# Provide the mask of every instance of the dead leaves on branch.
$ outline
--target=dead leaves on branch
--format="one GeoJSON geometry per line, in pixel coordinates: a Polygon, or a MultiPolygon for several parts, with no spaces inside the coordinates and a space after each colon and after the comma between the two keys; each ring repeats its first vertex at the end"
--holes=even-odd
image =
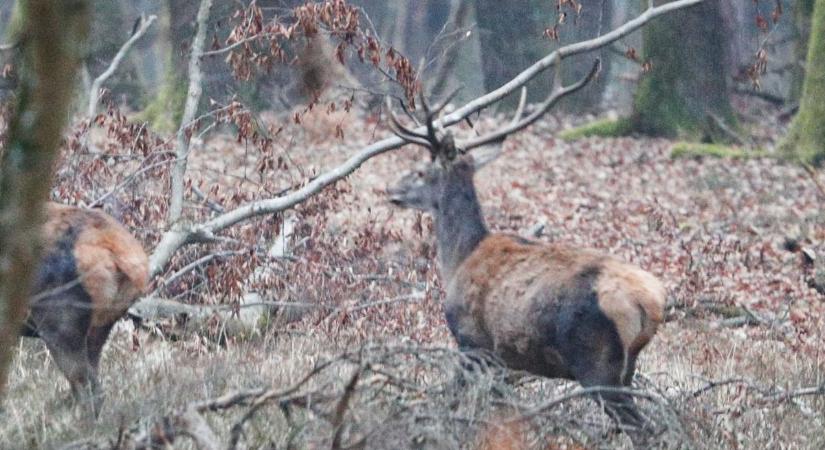
{"type": "Polygon", "coordinates": [[[756,6],[756,15],[754,19],[754,24],[764,36],[761,39],[759,47],[755,53],[752,61],[740,70],[734,77],[734,81],[741,82],[749,81],[754,89],[761,90],[761,77],[767,73],[768,63],[768,53],[767,48],[770,39],[777,27],[780,19],[783,15],[783,9],[781,0],[774,0],[774,5],[770,15],[770,22],[766,19],[761,10],[759,0],[752,1],[756,6]]]}
{"type": "Polygon", "coordinates": [[[564,25],[568,22],[568,18],[571,13],[574,17],[574,24],[578,24],[579,19],[583,8],[582,3],[572,0],[556,0],[555,8],[557,13],[556,21],[552,27],[546,27],[542,35],[549,40],[558,41],[560,40],[560,26],[564,25]]]}
{"type": "Polygon", "coordinates": [[[390,47],[384,49],[377,37],[364,30],[361,22],[360,9],[342,0],[330,0],[322,2],[309,2],[292,10],[288,15],[266,19],[262,8],[253,2],[250,6],[237,10],[232,19],[236,22],[221,48],[216,37],[211,54],[229,53],[226,59],[237,79],[249,80],[257,70],[268,72],[277,64],[294,64],[304,57],[298,44],[299,38],[309,40],[322,33],[335,42],[334,57],[342,65],[346,64],[352,51],[361,62],[368,62],[374,66],[384,69],[403,90],[408,102],[414,103],[415,95],[420,89],[416,73],[409,60],[390,47]]]}

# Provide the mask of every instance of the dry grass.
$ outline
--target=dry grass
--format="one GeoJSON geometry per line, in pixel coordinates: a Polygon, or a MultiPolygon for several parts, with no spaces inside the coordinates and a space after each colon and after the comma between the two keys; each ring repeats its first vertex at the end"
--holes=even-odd
{"type": "MultiPolygon", "coordinates": [[[[474,373],[464,388],[452,382],[460,359],[443,322],[429,219],[391,209],[383,200],[382,189],[420,154],[410,148],[377,158],[314,203],[298,209],[292,260],[262,261],[278,281],[258,287],[266,299],[334,305],[336,309],[311,309],[289,320],[276,321],[256,337],[214,340],[210,333],[169,334],[166,327],[136,329],[125,321],[109,342],[101,368],[107,398],[101,418],[93,423],[68,404],[68,385],[58,373],[39,341],[22,339],[0,423],[0,446],[7,448],[111,447],[121,433],[133,437],[186,405],[235,391],[260,387],[280,389],[293,385],[321,361],[337,361],[297,390],[300,400],[291,399],[288,414],[273,400],[244,424],[238,448],[343,448],[362,441],[367,448],[630,448],[628,437],[616,431],[596,402],[576,397],[516,423],[507,423],[541,404],[577,389],[573,383],[533,379],[510,385],[499,371],[474,373]],[[358,309],[358,305],[401,297],[390,305],[358,309]],[[347,386],[359,366],[362,371],[351,390],[347,386]]],[[[825,395],[787,396],[791,391],[824,384],[825,299],[808,285],[797,255],[782,250],[782,239],[790,236],[819,251],[825,236],[825,222],[815,188],[802,170],[768,161],[670,160],[668,142],[660,140],[592,139],[570,144],[548,138],[557,125],[548,120],[508,141],[506,154],[476,177],[489,224],[496,230],[523,233],[537,223],[546,224],[545,240],[560,240],[602,249],[632,261],[661,276],[672,294],[668,322],[642,356],[636,386],[653,397],[641,405],[665,429],[650,445],[667,448],[824,448],[825,395]]],[[[212,198],[225,206],[278,189],[345,158],[349,154],[336,139],[318,140],[316,133],[286,132],[291,169],[262,175],[252,170],[260,156],[221,137],[198,148],[191,165],[193,183],[222,187],[212,198]]],[[[162,293],[195,302],[216,303],[233,301],[217,281],[233,262],[217,261],[162,293]]],[[[250,405],[202,413],[224,447],[250,405]]],[[[279,215],[237,228],[230,236],[260,245],[271,240],[283,218],[279,215]]],[[[345,129],[349,150],[372,139],[375,119],[367,118],[345,129]]],[[[152,214],[147,221],[131,215],[149,248],[163,224],[152,214]]],[[[169,271],[222,246],[189,248],[169,271]]],[[[62,181],[62,198],[74,198],[69,177],[62,181]]],[[[200,217],[210,213],[193,199],[190,214],[200,217]]],[[[173,448],[195,448],[191,441],[181,437],[173,448]]],[[[163,204],[148,195],[143,204],[163,204]]],[[[482,118],[476,126],[493,126],[482,118]]]]}
{"type": "MultiPolygon", "coordinates": [[[[348,352],[356,353],[318,374],[299,392],[318,402],[313,407],[294,406],[288,419],[275,401],[246,422],[240,448],[328,448],[334,434],[330,418],[359,362],[373,361],[375,370],[362,376],[344,418],[346,444],[366,439],[367,448],[475,448],[483,443],[491,448],[625,448],[632,445],[625,435],[614,432],[612,423],[595,402],[578,398],[544,411],[517,426],[506,422],[535,406],[576,389],[574,383],[530,378],[513,388],[498,371],[469,375],[471,381],[463,388],[453,382],[460,356],[450,349],[409,343],[365,342],[346,332],[333,339],[321,333],[281,333],[252,341],[211,348],[195,338],[185,342],[170,342],[139,332],[140,350],[132,350],[131,324],[123,324],[113,338],[103,362],[103,379],[108,395],[100,420],[90,423],[76,407],[70,406],[68,389],[38,341],[24,341],[15,365],[0,438],[18,448],[61,448],[72,442],[81,449],[103,444],[111,445],[123,431],[134,436],[189,403],[262,386],[283,389],[296,383],[319,362],[333,360],[348,352]],[[358,344],[367,348],[358,360],[358,344]]],[[[754,342],[743,339],[736,330],[711,331],[704,322],[669,323],[644,356],[636,386],[656,395],[656,403],[642,402],[644,410],[668,430],[653,441],[658,448],[821,448],[825,399],[815,398],[763,400],[772,396],[744,389],[747,383],[715,387],[693,397],[709,380],[746,379],[755,385],[787,389],[816,383],[823,363],[799,358],[767,340],[754,342]]],[[[203,414],[220,439],[227,443],[233,427],[249,407],[239,406],[229,410],[203,414]]],[[[179,439],[173,448],[195,448],[186,439],[179,439]]]]}

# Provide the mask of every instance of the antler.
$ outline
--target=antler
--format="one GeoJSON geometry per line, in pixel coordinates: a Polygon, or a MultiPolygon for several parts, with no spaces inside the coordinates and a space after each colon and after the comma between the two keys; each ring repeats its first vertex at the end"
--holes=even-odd
{"type": "Polygon", "coordinates": [[[523,119],[520,118],[521,114],[521,107],[511,122],[505,127],[483,136],[471,140],[465,143],[458,145],[465,151],[495,142],[504,140],[507,136],[532,124],[542,116],[562,98],[579,90],[589,83],[598,73],[601,67],[600,59],[596,59],[592,68],[587,75],[575,83],[553,91],[548,98],[543,101],[533,112],[523,119]]]}
{"type": "MultiPolygon", "coordinates": [[[[443,138],[439,138],[436,127],[436,117],[456,94],[457,90],[452,92],[438,107],[431,109],[425,100],[423,94],[420,95],[421,106],[425,113],[425,124],[426,134],[420,131],[422,126],[412,130],[402,125],[393,112],[390,97],[387,98],[387,107],[390,118],[390,125],[395,134],[406,142],[423,146],[429,149],[433,160],[441,156],[449,160],[455,157],[456,152],[464,153],[478,147],[497,142],[502,142],[507,136],[532,124],[541,117],[562,98],[579,90],[589,83],[599,73],[601,66],[600,60],[596,59],[592,68],[588,74],[574,84],[556,89],[531,113],[527,117],[521,118],[526,100],[526,89],[522,89],[518,108],[516,114],[507,126],[488,134],[470,140],[464,143],[455,143],[448,131],[443,138]]],[[[497,158],[501,151],[497,149],[479,157],[475,163],[479,167],[497,158]]]]}
{"type": "Polygon", "coordinates": [[[427,148],[432,152],[433,150],[433,144],[428,140],[428,136],[422,134],[412,130],[402,125],[393,111],[391,99],[388,95],[386,99],[386,105],[390,121],[390,127],[394,134],[406,142],[413,143],[427,148]]]}
{"type": "MultiPolygon", "coordinates": [[[[395,134],[404,141],[422,146],[428,148],[433,159],[443,154],[447,147],[451,147],[452,139],[443,138],[439,138],[436,123],[436,118],[455,96],[458,92],[458,88],[450,94],[436,107],[431,109],[424,97],[422,92],[419,97],[422,108],[425,114],[425,124],[426,134],[418,131],[421,126],[413,130],[401,124],[398,118],[393,111],[391,97],[386,97],[387,109],[390,120],[390,127],[395,134]]],[[[402,107],[407,114],[415,120],[414,116],[407,111],[402,101],[401,103],[402,107]]]]}

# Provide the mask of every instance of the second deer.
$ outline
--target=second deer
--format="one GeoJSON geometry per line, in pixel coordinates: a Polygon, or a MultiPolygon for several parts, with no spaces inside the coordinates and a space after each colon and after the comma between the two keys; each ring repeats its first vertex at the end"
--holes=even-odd
{"type": "Polygon", "coordinates": [[[22,335],[30,337],[40,337],[44,341],[56,364],[68,380],[75,397],[98,414],[103,400],[98,380],[98,368],[102,351],[112,328],[148,285],[148,259],[141,245],[134,236],[112,217],[99,210],[81,208],[49,202],[45,208],[46,220],[41,230],[43,245],[43,256],[37,272],[27,320],[22,335]]]}

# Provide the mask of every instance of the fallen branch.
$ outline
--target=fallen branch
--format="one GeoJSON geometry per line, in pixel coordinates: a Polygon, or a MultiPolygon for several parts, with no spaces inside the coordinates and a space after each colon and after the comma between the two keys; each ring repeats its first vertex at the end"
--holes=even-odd
{"type": "Polygon", "coordinates": [[[539,415],[545,411],[552,409],[561,404],[577,398],[590,397],[602,393],[619,393],[652,401],[656,401],[658,398],[649,392],[623,387],[596,386],[576,389],[568,393],[552,399],[530,408],[523,411],[517,416],[505,421],[505,424],[517,423],[528,420],[535,416],[539,415]]]}
{"type": "MultiPolygon", "coordinates": [[[[150,276],[159,275],[178,249],[185,245],[198,242],[209,242],[217,232],[256,216],[275,213],[291,208],[321,191],[325,187],[342,179],[354,172],[367,160],[404,145],[403,139],[393,136],[367,146],[340,165],[318,176],[299,189],[280,197],[254,201],[217,216],[206,222],[187,227],[181,226],[174,227],[164,234],[150,258],[150,276]]],[[[705,0],[677,0],[660,6],[650,7],[644,13],[621,26],[599,37],[561,47],[538,61],[505,84],[491,92],[475,99],[437,121],[437,125],[445,127],[455,124],[511,94],[542,72],[569,57],[598,49],[626,36],[660,15],[698,4],[705,0]]],[[[179,162],[173,175],[173,195],[170,210],[170,223],[176,221],[181,215],[183,196],[183,176],[186,167],[184,146],[179,146],[178,153],[179,162]]],[[[200,54],[193,43],[193,56],[189,62],[197,61],[200,54]]],[[[420,127],[413,131],[424,132],[424,128],[420,127]]],[[[190,79],[190,89],[194,85],[190,79]]]]}
{"type": "Polygon", "coordinates": [[[802,397],[821,396],[825,396],[825,382],[817,385],[787,390],[774,385],[769,387],[761,386],[752,380],[740,377],[735,377],[719,380],[714,380],[696,376],[705,381],[704,385],[686,394],[685,398],[691,400],[695,399],[712,391],[717,388],[734,385],[743,386],[745,390],[755,392],[759,396],[754,400],[758,403],[774,403],[789,402],[800,407],[803,405],[797,401],[802,397]]]}
{"type": "Polygon", "coordinates": [[[111,62],[108,68],[92,82],[89,92],[89,99],[87,115],[90,119],[95,116],[101,88],[104,82],[110,78],[116,71],[125,56],[138,39],[139,40],[156,20],[157,16],[153,15],[142,20],[138,28],[119,50],[111,62]]]}
{"type": "Polygon", "coordinates": [[[752,145],[752,143],[748,142],[741,136],[737,133],[727,124],[723,118],[714,113],[709,111],[708,116],[712,123],[720,130],[732,140],[741,146],[752,145]]]}
{"type": "Polygon", "coordinates": [[[414,302],[424,299],[424,292],[414,292],[414,293],[377,301],[349,306],[343,306],[331,304],[308,302],[278,301],[255,301],[239,304],[213,305],[193,305],[151,296],[143,299],[129,310],[129,315],[134,319],[144,321],[155,321],[172,318],[183,318],[188,324],[201,322],[205,323],[216,316],[225,321],[235,318],[236,312],[246,308],[268,307],[273,309],[280,308],[287,308],[311,310],[322,310],[329,314],[341,312],[351,313],[368,309],[408,302],[414,302]]]}
{"type": "Polygon", "coordinates": [[[198,450],[216,450],[220,449],[219,440],[205,419],[194,408],[190,407],[176,415],[165,417],[143,433],[138,435],[129,447],[138,450],[162,448],[169,446],[180,436],[190,437],[195,443],[198,450]]]}
{"type": "Polygon", "coordinates": [[[787,100],[783,97],[759,90],[748,88],[736,87],[738,88],[734,88],[734,92],[738,94],[747,95],[759,98],[777,106],[781,106],[785,104],[787,100]]]}

